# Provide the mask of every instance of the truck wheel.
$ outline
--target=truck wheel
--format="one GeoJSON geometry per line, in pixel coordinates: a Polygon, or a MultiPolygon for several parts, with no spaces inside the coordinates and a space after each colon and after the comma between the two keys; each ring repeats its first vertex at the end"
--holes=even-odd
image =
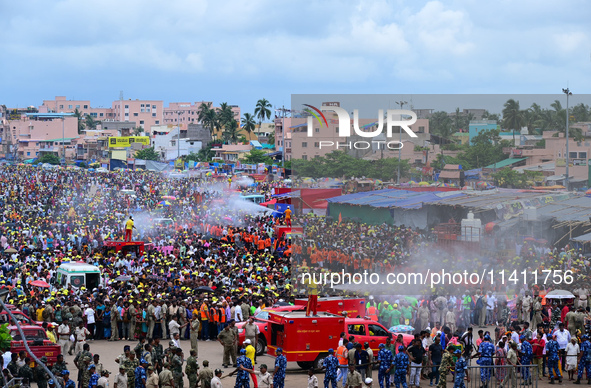
{"type": "Polygon", "coordinates": [[[307,370],[313,367],[314,363],[315,362],[305,361],[298,361],[297,363],[302,369],[307,370]]]}
{"type": "Polygon", "coordinates": [[[313,367],[314,369],[318,369],[322,368],[324,359],[328,356],[328,353],[320,353],[317,357],[313,363],[313,367]]]}
{"type": "Polygon", "coordinates": [[[267,345],[266,340],[264,337],[259,337],[256,346],[256,354],[257,356],[261,356],[265,353],[266,345],[267,345]]]}

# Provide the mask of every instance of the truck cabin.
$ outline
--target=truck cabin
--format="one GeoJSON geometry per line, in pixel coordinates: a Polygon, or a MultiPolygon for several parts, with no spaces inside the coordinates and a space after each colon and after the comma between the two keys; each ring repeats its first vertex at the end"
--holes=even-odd
{"type": "Polygon", "coordinates": [[[104,255],[109,256],[113,256],[121,253],[124,257],[129,254],[133,258],[139,258],[144,254],[145,246],[143,241],[128,242],[118,241],[105,241],[103,251],[104,255]]]}
{"type": "Polygon", "coordinates": [[[263,195],[254,194],[252,195],[245,195],[241,196],[241,199],[252,202],[259,205],[265,202],[265,196],[263,195]]]}

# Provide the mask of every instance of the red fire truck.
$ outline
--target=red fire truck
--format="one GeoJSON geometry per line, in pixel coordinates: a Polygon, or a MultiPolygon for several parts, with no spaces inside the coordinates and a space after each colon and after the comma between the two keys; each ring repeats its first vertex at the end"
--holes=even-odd
{"type": "MultiPolygon", "coordinates": [[[[258,327],[260,332],[257,340],[256,351],[258,356],[264,354],[265,348],[270,341],[269,318],[269,313],[278,313],[296,311],[306,311],[307,299],[296,299],[294,306],[277,306],[266,308],[255,315],[254,322],[258,327]]],[[[365,299],[361,298],[326,297],[318,299],[318,311],[323,311],[342,316],[343,312],[347,312],[349,317],[365,316],[365,299]]],[[[245,338],[243,330],[244,322],[240,322],[236,324],[239,334],[239,345],[241,346],[245,338]]]]}
{"type": "Polygon", "coordinates": [[[136,257],[139,257],[143,255],[145,247],[145,243],[142,241],[128,241],[130,242],[108,240],[104,242],[104,250],[106,254],[116,254],[121,252],[125,255],[135,253],[136,257]]]}
{"type": "MultiPolygon", "coordinates": [[[[347,312],[347,317],[351,318],[360,317],[365,317],[366,313],[366,303],[364,298],[354,298],[332,297],[320,297],[318,300],[318,311],[328,312],[334,314],[341,315],[345,312],[347,312]]],[[[295,299],[295,305],[305,306],[307,305],[308,299],[295,299]]]]}
{"type": "MultiPolygon", "coordinates": [[[[387,338],[391,338],[398,333],[391,333],[381,324],[366,318],[345,318],[341,316],[324,312],[320,313],[316,316],[306,316],[304,311],[295,311],[291,312],[269,313],[270,328],[270,341],[267,347],[267,353],[273,355],[278,347],[283,348],[283,353],[289,362],[297,362],[300,367],[304,369],[321,367],[324,359],[328,354],[328,349],[332,348],[336,350],[341,333],[345,333],[347,337],[354,336],[356,341],[362,343],[368,342],[375,355],[377,355],[379,344],[386,342],[387,338]]],[[[407,347],[413,337],[412,335],[403,335],[403,341],[407,347]]]]}

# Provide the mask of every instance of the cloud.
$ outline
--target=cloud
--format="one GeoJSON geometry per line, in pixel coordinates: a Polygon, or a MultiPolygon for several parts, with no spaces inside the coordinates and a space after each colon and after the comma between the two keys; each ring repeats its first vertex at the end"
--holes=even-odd
{"type": "Polygon", "coordinates": [[[85,90],[96,91],[96,95],[83,96],[102,105],[110,105],[113,95],[123,88],[167,101],[210,99],[223,99],[250,108],[257,98],[265,96],[272,101],[287,101],[293,92],[373,93],[409,92],[441,93],[477,91],[495,93],[518,89],[523,92],[552,88],[568,79],[574,89],[589,89],[589,31],[584,13],[588,3],[580,0],[560,4],[549,0],[515,2],[503,0],[486,4],[472,0],[439,1],[333,0],[314,2],[255,0],[248,1],[175,0],[164,3],[156,0],[59,0],[53,1],[31,0],[25,8],[18,2],[2,2],[0,25],[3,35],[0,46],[5,58],[0,80],[12,93],[5,95],[7,105],[31,105],[57,94],[81,96],[77,80],[83,79],[85,90]],[[186,87],[169,88],[170,83],[186,87]]]}

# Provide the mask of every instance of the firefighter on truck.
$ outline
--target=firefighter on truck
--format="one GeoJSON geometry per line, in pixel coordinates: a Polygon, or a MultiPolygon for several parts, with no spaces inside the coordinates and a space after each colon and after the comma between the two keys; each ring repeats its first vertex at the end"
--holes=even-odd
{"type": "Polygon", "coordinates": [[[308,295],[308,301],[306,309],[306,316],[317,316],[318,294],[318,286],[314,280],[313,281],[313,276],[309,276],[307,282],[306,280],[306,284],[308,295]]]}

